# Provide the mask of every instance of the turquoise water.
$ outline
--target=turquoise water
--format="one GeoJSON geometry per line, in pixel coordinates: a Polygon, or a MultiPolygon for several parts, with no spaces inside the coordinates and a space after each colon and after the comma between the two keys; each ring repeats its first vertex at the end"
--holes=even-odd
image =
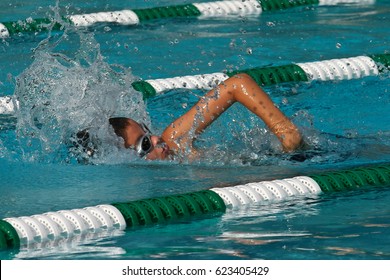
{"type": "MultiPolygon", "coordinates": [[[[202,137],[199,146],[208,149],[203,159],[196,163],[160,162],[146,163],[115,147],[104,126],[107,114],[127,113],[145,121],[157,132],[196,101],[200,91],[174,91],[143,103],[141,97],[128,85],[139,77],[146,79],[198,74],[273,65],[278,65],[389,52],[389,30],[385,22],[389,22],[390,8],[388,1],[378,1],[373,5],[365,6],[353,5],[300,7],[250,18],[201,20],[193,19],[158,20],[137,27],[99,26],[80,32],[67,29],[66,36],[58,32],[16,36],[0,43],[0,94],[24,96],[26,107],[50,100],[50,110],[22,109],[17,118],[3,115],[0,121],[0,218],[38,214],[46,212],[202,190],[212,187],[273,179],[374,163],[390,162],[389,74],[350,81],[324,82],[279,85],[265,88],[277,105],[300,126],[308,142],[321,151],[303,162],[295,161],[278,151],[275,140],[259,121],[238,105],[215,122],[202,137]],[[64,140],[72,130],[86,125],[93,127],[102,140],[102,154],[90,164],[79,164],[67,151],[64,140]],[[32,117],[41,120],[41,130],[33,129],[32,117]],[[81,92],[87,97],[87,102],[79,98],[81,92]],[[117,98],[104,98],[107,93],[117,98]]],[[[132,231],[112,232],[83,241],[76,241],[53,248],[0,252],[0,259],[301,259],[390,259],[389,229],[390,195],[388,187],[380,188],[328,195],[267,205],[256,205],[229,211],[221,216],[171,225],[162,225],[132,231]]],[[[74,1],[62,1],[36,0],[26,4],[19,0],[0,4],[2,21],[112,10],[180,4],[184,1],[125,1],[83,1],[82,5],[74,1]]]]}

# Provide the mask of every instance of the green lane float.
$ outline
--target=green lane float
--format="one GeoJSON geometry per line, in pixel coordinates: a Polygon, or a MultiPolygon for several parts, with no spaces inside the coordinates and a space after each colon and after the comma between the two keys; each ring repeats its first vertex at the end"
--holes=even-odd
{"type": "Polygon", "coordinates": [[[34,33],[52,30],[63,30],[66,23],[77,27],[87,27],[99,23],[126,25],[137,25],[151,20],[171,18],[192,17],[202,19],[206,18],[231,17],[256,16],[263,12],[269,12],[308,5],[322,5],[353,4],[373,4],[376,0],[230,0],[228,1],[219,1],[204,3],[197,3],[181,5],[128,10],[92,13],[88,14],[72,15],[62,18],[62,24],[49,19],[31,19],[13,21],[0,23],[0,38],[6,38],[10,36],[26,33],[34,33]]]}
{"type": "Polygon", "coordinates": [[[379,164],[370,166],[325,172],[306,176],[297,176],[290,178],[256,182],[221,188],[212,188],[208,190],[176,195],[138,200],[129,202],[120,202],[109,205],[100,205],[81,209],[65,210],[54,212],[49,212],[39,215],[6,218],[0,221],[0,249],[22,248],[37,248],[50,245],[54,246],[62,241],[85,238],[89,235],[105,231],[133,229],[160,224],[166,224],[210,217],[214,215],[221,215],[229,209],[256,203],[271,203],[299,197],[305,198],[319,195],[323,193],[341,192],[373,187],[385,187],[390,186],[390,164],[379,164]]]}
{"type": "Polygon", "coordinates": [[[7,248],[12,249],[16,248],[16,249],[20,247],[20,240],[19,235],[13,226],[7,222],[3,220],[0,220],[0,240],[1,238],[0,246],[0,250],[3,249],[7,248]]]}

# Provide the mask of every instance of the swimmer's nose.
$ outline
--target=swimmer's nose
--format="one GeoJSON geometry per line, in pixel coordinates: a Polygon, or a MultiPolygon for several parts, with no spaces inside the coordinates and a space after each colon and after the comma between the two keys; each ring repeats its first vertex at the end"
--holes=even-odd
{"type": "Polygon", "coordinates": [[[151,139],[152,143],[155,148],[160,142],[160,137],[153,135],[152,134],[151,139]]]}

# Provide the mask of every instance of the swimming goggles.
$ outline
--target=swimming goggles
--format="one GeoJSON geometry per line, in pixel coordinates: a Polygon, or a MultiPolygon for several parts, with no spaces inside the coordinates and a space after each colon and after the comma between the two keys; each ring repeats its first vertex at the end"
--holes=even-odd
{"type": "Polygon", "coordinates": [[[139,156],[142,158],[144,157],[151,152],[154,148],[151,138],[151,132],[150,130],[145,124],[141,123],[140,125],[142,129],[143,129],[145,133],[144,135],[140,137],[135,146],[135,149],[139,156]]]}

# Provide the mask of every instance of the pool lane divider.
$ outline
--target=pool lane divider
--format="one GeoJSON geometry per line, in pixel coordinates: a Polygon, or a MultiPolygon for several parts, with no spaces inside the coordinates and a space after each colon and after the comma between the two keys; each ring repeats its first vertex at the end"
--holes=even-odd
{"type": "Polygon", "coordinates": [[[221,215],[229,209],[260,203],[266,204],[291,199],[316,197],[322,193],[330,193],[375,187],[390,187],[390,163],[363,167],[357,167],[350,169],[325,172],[308,176],[298,176],[291,178],[257,182],[221,188],[212,188],[207,190],[169,196],[144,199],[128,202],[122,202],[78,209],[49,212],[39,215],[8,218],[0,220],[0,249],[38,248],[52,246],[66,242],[75,238],[83,239],[88,235],[116,230],[135,229],[158,224],[167,224],[186,221],[194,219],[209,218],[216,215],[221,215]]]}
{"type": "Polygon", "coordinates": [[[252,77],[258,85],[263,87],[278,84],[293,82],[333,81],[357,79],[369,76],[376,76],[390,70],[390,54],[376,54],[378,55],[361,56],[346,58],[283,65],[279,66],[261,67],[240,70],[224,73],[218,73],[160,79],[137,81],[132,84],[135,90],[142,92],[145,99],[153,97],[174,89],[198,89],[209,90],[230,77],[240,73],[245,73],[252,77]]]}
{"type": "MultiPolygon", "coordinates": [[[[314,62],[300,63],[268,67],[259,67],[250,69],[238,70],[233,72],[208,74],[189,76],[183,76],[171,78],[136,81],[132,83],[133,88],[143,94],[144,99],[152,98],[174,89],[203,90],[210,90],[230,77],[240,73],[245,73],[249,75],[262,87],[285,83],[294,82],[332,81],[343,80],[357,79],[369,76],[376,76],[382,73],[387,73],[390,69],[390,54],[376,54],[378,55],[361,56],[346,58],[326,60],[314,62]]],[[[9,96],[0,97],[0,114],[12,115],[18,108],[18,101],[9,96]]]]}
{"type": "Polygon", "coordinates": [[[141,9],[101,12],[68,16],[63,18],[63,24],[45,18],[35,19],[30,18],[25,20],[13,21],[0,23],[0,38],[6,38],[15,35],[26,33],[33,33],[51,30],[62,30],[65,23],[78,27],[87,27],[99,23],[126,25],[137,25],[152,20],[171,18],[190,17],[195,17],[201,19],[210,18],[227,17],[257,16],[263,12],[269,12],[308,5],[324,5],[351,4],[374,4],[376,0],[230,0],[228,1],[219,1],[203,3],[198,3],[141,9]]]}

